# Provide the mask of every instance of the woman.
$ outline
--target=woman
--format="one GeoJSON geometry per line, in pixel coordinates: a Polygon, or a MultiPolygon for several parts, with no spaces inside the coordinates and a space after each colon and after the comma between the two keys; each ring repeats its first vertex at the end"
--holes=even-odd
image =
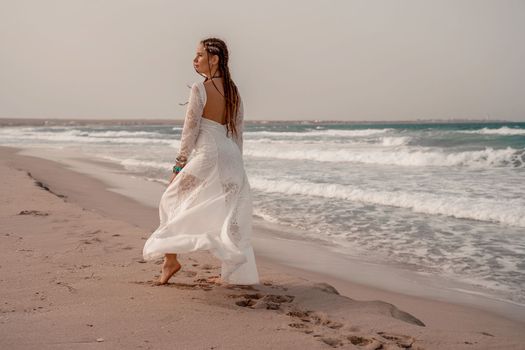
{"type": "Polygon", "coordinates": [[[243,103],[236,86],[230,76],[228,65],[228,50],[224,41],[216,38],[209,38],[199,42],[193,64],[196,72],[205,77],[204,82],[197,82],[192,85],[181,137],[181,144],[169,185],[161,197],[159,206],[160,224],[145,243],[143,254],[144,260],[154,260],[164,255],[162,273],[156,284],[166,284],[173,274],[180,270],[181,265],[177,259],[177,254],[200,250],[208,250],[222,262],[220,278],[214,279],[215,283],[246,284],[256,284],[260,282],[251,243],[252,221],[252,200],[250,186],[245,172],[242,155],[244,114],[243,103]]]}

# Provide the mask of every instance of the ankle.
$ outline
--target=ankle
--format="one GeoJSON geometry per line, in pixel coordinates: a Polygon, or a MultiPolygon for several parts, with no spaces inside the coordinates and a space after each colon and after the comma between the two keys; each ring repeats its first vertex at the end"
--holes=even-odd
{"type": "Polygon", "coordinates": [[[165,259],[164,264],[164,266],[175,266],[180,265],[180,262],[175,258],[171,259],[165,259]]]}

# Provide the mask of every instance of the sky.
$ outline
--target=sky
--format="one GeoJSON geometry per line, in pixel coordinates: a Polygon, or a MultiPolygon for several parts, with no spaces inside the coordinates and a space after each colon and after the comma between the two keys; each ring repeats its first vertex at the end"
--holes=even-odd
{"type": "Polygon", "coordinates": [[[192,61],[199,41],[211,35],[225,40],[230,50],[230,70],[243,98],[246,120],[318,120],[383,121],[429,119],[497,119],[525,121],[525,1],[492,0],[396,0],[259,1],[239,0],[204,1],[116,0],[0,0],[0,118],[56,118],[111,119],[122,118],[183,119],[189,92],[188,85],[204,79],[193,70],[192,61]]]}

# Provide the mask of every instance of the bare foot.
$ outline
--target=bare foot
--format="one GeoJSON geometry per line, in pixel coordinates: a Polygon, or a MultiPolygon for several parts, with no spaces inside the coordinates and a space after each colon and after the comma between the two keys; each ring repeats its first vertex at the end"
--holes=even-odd
{"type": "Polygon", "coordinates": [[[158,281],[155,282],[155,285],[161,285],[166,284],[171,277],[182,268],[179,262],[175,262],[177,263],[172,263],[166,264],[165,262],[162,268],[162,273],[158,281]]]}

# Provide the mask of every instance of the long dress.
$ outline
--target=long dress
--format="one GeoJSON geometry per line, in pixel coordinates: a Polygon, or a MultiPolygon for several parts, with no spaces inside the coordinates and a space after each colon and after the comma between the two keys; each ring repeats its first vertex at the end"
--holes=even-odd
{"type": "Polygon", "coordinates": [[[245,171],[242,152],[243,143],[244,108],[241,98],[236,120],[237,136],[227,136],[227,126],[201,116],[207,99],[203,82],[196,82],[192,85],[182,132],[179,154],[188,157],[187,163],[165,190],[160,200],[159,207],[160,225],[151,235],[145,243],[143,250],[143,258],[147,261],[158,259],[168,253],[186,253],[199,250],[208,250],[221,261],[221,280],[226,283],[247,285],[260,283],[253,249],[251,244],[252,224],[252,197],[250,185],[245,171]]]}

